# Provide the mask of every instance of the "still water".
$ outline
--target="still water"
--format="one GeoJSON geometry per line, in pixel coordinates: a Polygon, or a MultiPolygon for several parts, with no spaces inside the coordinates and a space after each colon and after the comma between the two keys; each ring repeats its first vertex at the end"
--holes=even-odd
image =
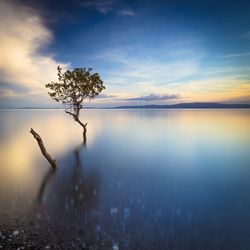
{"type": "Polygon", "coordinates": [[[82,110],[81,120],[88,123],[87,144],[83,145],[81,127],[61,110],[0,110],[0,226],[13,218],[18,222],[37,227],[44,227],[52,234],[60,233],[64,237],[77,237],[81,241],[97,241],[105,238],[109,249],[220,249],[231,250],[250,249],[250,110],[82,110]],[[57,162],[57,171],[52,171],[48,163],[41,153],[35,140],[29,132],[31,127],[40,134],[48,151],[57,162]]]}

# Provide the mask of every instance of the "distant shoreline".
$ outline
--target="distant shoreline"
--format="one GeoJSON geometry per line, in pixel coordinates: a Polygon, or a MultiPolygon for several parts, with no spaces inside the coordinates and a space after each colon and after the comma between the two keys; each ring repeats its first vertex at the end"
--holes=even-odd
{"type": "MultiPolygon", "coordinates": [[[[157,105],[151,104],[153,105],[132,105],[108,107],[86,107],[83,109],[116,109],[114,110],[121,109],[250,109],[250,104],[232,104],[212,103],[200,103],[197,102],[193,103],[183,103],[168,105],[157,105]]],[[[65,108],[51,107],[26,107],[12,108],[5,107],[1,108],[0,107],[1,110],[12,109],[33,109],[37,110],[42,109],[63,109],[65,108]]]]}

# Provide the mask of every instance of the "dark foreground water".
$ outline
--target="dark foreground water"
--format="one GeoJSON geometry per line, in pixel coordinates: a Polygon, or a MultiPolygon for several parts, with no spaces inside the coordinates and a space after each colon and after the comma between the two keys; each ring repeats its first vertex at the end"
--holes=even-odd
{"type": "Polygon", "coordinates": [[[88,132],[87,145],[83,146],[81,128],[62,110],[0,110],[0,247],[16,249],[24,244],[32,249],[56,248],[75,249],[149,249],[194,250],[201,249],[250,250],[250,110],[87,110],[82,112],[82,120],[88,123],[88,132]],[[49,152],[57,161],[57,170],[53,172],[41,153],[35,140],[29,132],[31,127],[41,135],[49,152]]]}

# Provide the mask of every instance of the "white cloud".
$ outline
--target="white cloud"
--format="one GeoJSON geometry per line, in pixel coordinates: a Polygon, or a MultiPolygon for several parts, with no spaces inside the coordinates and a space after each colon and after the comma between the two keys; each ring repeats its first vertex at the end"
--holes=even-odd
{"type": "Polygon", "coordinates": [[[45,91],[44,84],[56,79],[57,75],[56,68],[59,63],[64,69],[67,65],[57,61],[50,55],[43,55],[38,51],[52,41],[52,34],[44,25],[40,16],[32,9],[16,5],[7,1],[5,2],[0,2],[0,82],[5,83],[4,90],[0,91],[2,96],[5,93],[12,93],[11,96],[13,97],[16,85],[19,89],[19,95],[20,93],[20,89],[25,89],[25,93],[36,94],[41,93],[45,91]],[[8,90],[8,86],[12,91],[8,90]]]}

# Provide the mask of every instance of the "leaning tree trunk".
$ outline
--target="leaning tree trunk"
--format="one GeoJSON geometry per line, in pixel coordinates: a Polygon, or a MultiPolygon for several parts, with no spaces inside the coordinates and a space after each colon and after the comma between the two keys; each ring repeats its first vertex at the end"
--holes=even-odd
{"type": "Polygon", "coordinates": [[[87,134],[86,136],[87,132],[87,123],[85,123],[85,124],[80,121],[78,117],[76,117],[75,120],[77,122],[82,126],[83,130],[83,144],[85,145],[87,141],[87,134]]]}
{"type": "Polygon", "coordinates": [[[85,123],[85,124],[81,122],[79,118],[79,113],[81,108],[82,107],[78,105],[76,109],[75,113],[71,113],[70,111],[65,110],[66,113],[71,115],[75,121],[79,123],[83,129],[83,144],[86,145],[87,138],[86,133],[87,135],[87,123],[85,123]]]}

